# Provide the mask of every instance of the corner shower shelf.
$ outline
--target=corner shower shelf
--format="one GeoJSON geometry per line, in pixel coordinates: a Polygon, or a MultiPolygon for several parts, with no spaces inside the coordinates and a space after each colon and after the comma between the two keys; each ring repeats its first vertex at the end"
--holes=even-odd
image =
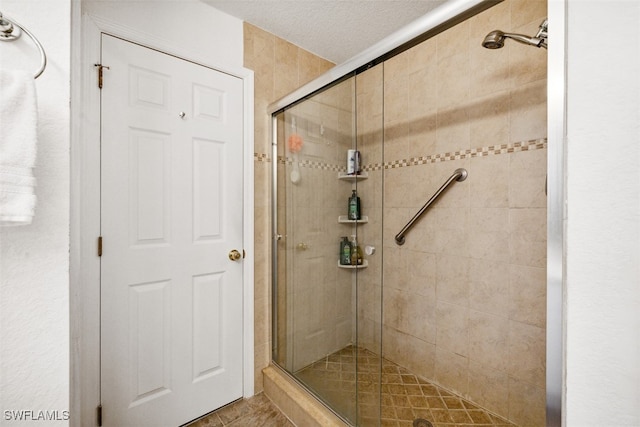
{"type": "Polygon", "coordinates": [[[361,265],[342,265],[338,260],[338,266],[339,268],[348,269],[360,269],[367,268],[368,266],[368,262],[367,260],[363,260],[363,264],[361,265]]]}
{"type": "Polygon", "coordinates": [[[343,172],[339,172],[338,175],[338,179],[343,180],[355,181],[359,180],[363,180],[368,178],[368,176],[367,172],[363,172],[357,175],[349,174],[343,172]]]}
{"type": "Polygon", "coordinates": [[[364,215],[360,217],[362,218],[358,220],[355,220],[349,219],[347,215],[340,215],[338,218],[338,222],[342,224],[350,224],[367,223],[368,221],[368,216],[364,215]]]}

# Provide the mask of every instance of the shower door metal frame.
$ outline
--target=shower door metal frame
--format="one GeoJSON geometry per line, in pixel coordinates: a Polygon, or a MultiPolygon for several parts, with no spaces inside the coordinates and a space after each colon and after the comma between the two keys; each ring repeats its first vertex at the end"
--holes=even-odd
{"type": "Polygon", "coordinates": [[[565,175],[566,125],[566,18],[567,0],[548,1],[548,18],[552,36],[548,49],[547,88],[547,123],[548,127],[547,162],[547,310],[546,329],[546,425],[555,427],[565,425],[566,417],[565,404],[566,395],[565,384],[566,369],[565,352],[566,338],[565,307],[566,303],[565,292],[565,257],[566,179],[565,175]]]}
{"type": "MultiPolygon", "coordinates": [[[[548,1],[548,18],[553,37],[548,48],[548,78],[547,101],[548,138],[547,161],[548,185],[547,216],[547,275],[546,370],[546,426],[560,426],[564,424],[565,412],[565,346],[566,340],[564,291],[565,287],[564,249],[565,223],[565,143],[566,125],[565,114],[566,90],[565,41],[567,0],[548,1]]],[[[277,281],[277,250],[280,237],[278,233],[277,182],[277,113],[321,91],[351,73],[363,71],[400,53],[469,18],[503,1],[499,0],[453,0],[439,7],[357,55],[332,69],[288,95],[268,106],[267,113],[271,115],[272,161],[272,308],[272,352],[277,351],[277,289],[274,285],[277,281]]]]}

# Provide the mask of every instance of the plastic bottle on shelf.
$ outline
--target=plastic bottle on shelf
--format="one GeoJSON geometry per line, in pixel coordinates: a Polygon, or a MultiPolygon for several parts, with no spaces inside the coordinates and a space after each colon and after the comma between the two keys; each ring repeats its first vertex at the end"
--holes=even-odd
{"type": "Polygon", "coordinates": [[[361,219],[361,203],[360,198],[357,194],[355,188],[348,200],[348,220],[357,220],[361,219]]]}
{"type": "Polygon", "coordinates": [[[360,173],[361,156],[359,150],[349,149],[347,152],[347,175],[356,175],[360,173]]]}
{"type": "Polygon", "coordinates": [[[350,265],[351,263],[352,246],[347,237],[345,235],[340,243],[340,265],[350,265]]]}
{"type": "Polygon", "coordinates": [[[362,250],[358,244],[357,243],[356,236],[352,234],[351,245],[351,265],[362,265],[363,263],[363,257],[362,250]]]}

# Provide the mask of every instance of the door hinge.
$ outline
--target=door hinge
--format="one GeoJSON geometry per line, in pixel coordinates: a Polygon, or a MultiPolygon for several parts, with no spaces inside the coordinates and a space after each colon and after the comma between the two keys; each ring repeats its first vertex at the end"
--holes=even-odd
{"type": "Polygon", "coordinates": [[[110,68],[109,66],[103,66],[103,65],[98,63],[93,65],[98,68],[98,85],[99,89],[102,89],[103,85],[103,69],[105,69],[105,67],[108,71],[110,68]]]}
{"type": "Polygon", "coordinates": [[[102,426],[102,405],[99,405],[97,408],[97,424],[98,426],[102,426]]]}
{"type": "Polygon", "coordinates": [[[103,248],[103,240],[102,236],[99,236],[98,239],[98,245],[97,250],[99,258],[100,257],[102,256],[103,248]]]}

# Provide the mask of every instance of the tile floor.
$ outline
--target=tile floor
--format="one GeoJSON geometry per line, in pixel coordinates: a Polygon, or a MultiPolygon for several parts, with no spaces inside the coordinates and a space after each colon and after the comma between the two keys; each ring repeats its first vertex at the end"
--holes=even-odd
{"type": "Polygon", "coordinates": [[[245,427],[249,426],[254,427],[295,427],[275,405],[262,393],[251,398],[239,400],[221,408],[196,421],[195,421],[184,427],[245,427]]]}
{"type": "MultiPolygon", "coordinates": [[[[469,427],[515,427],[515,425],[462,398],[454,395],[388,360],[380,358],[370,351],[349,346],[297,372],[296,376],[345,418],[358,426],[413,427],[415,419],[420,418],[431,422],[434,427],[464,426],[469,427]],[[356,376],[359,380],[356,400],[356,376]]],[[[236,401],[186,426],[191,427],[296,427],[286,417],[262,392],[261,393],[249,399],[236,401]]]]}
{"type": "Polygon", "coordinates": [[[361,426],[375,426],[412,427],[414,419],[421,418],[432,423],[434,427],[467,426],[492,426],[511,427],[516,426],[505,419],[499,417],[468,401],[450,393],[388,360],[380,358],[370,351],[349,346],[297,372],[296,376],[346,419],[361,426]],[[356,401],[356,376],[358,380],[357,399],[356,401]],[[381,419],[378,425],[379,414],[381,419]]]}

